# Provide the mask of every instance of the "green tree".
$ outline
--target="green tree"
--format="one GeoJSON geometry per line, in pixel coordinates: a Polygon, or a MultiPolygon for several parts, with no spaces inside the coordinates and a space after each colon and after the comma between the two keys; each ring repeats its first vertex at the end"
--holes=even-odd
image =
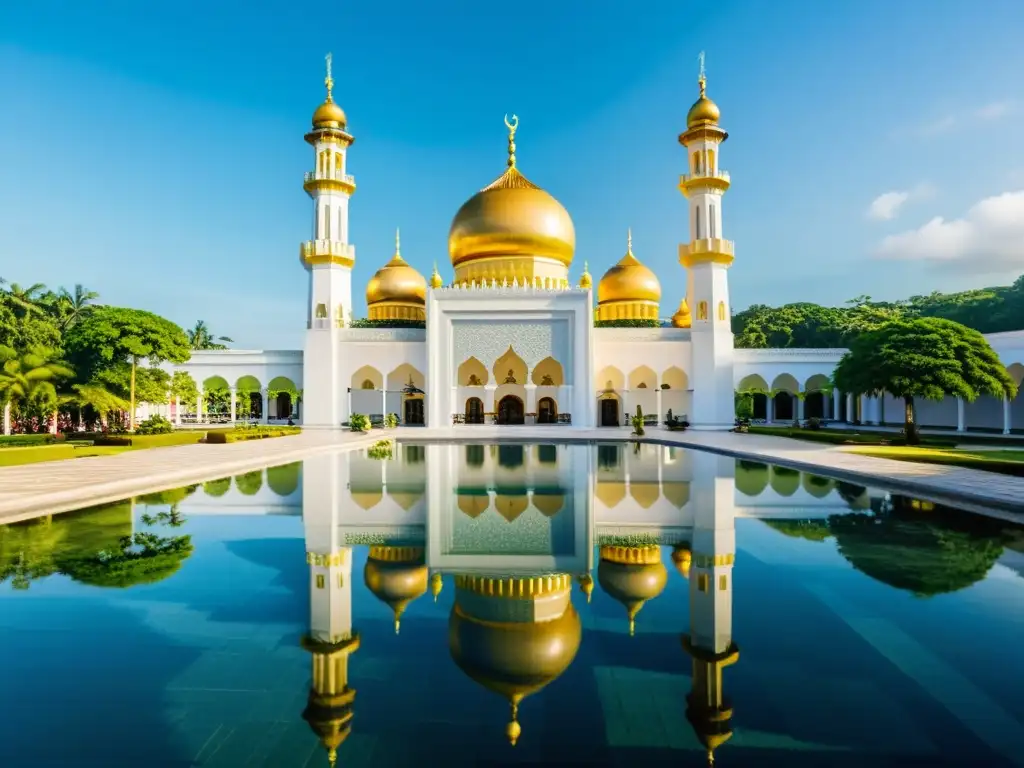
{"type": "Polygon", "coordinates": [[[110,413],[117,411],[127,411],[131,404],[126,400],[109,391],[106,387],[101,384],[93,382],[84,384],[72,384],[72,393],[62,398],[64,402],[79,409],[90,408],[95,411],[103,418],[109,417],[110,413]]]}
{"type": "Polygon", "coordinates": [[[5,405],[9,403],[20,412],[23,417],[37,417],[41,423],[54,416],[59,402],[56,385],[62,379],[70,378],[75,372],[63,361],[58,359],[52,350],[38,348],[20,353],[9,347],[0,347],[0,403],[5,405]]]}
{"type": "Polygon", "coordinates": [[[834,371],[833,384],[841,391],[855,395],[878,395],[885,392],[904,401],[905,433],[908,444],[918,440],[914,414],[914,398],[941,400],[948,396],[956,396],[972,402],[983,393],[999,398],[1016,396],[1017,387],[997,355],[979,332],[952,321],[934,318],[918,318],[893,321],[856,337],[834,371]]]}
{"type": "Polygon", "coordinates": [[[74,289],[71,293],[62,287],[56,295],[53,307],[62,331],[65,331],[86,317],[93,307],[95,300],[99,298],[99,293],[84,288],[82,284],[75,284],[74,289]]]}
{"type": "Polygon", "coordinates": [[[220,350],[227,349],[227,346],[222,342],[233,343],[233,339],[223,336],[214,336],[204,321],[199,320],[193,328],[187,331],[190,347],[194,350],[220,350]]]}
{"type": "Polygon", "coordinates": [[[69,329],[65,342],[69,356],[89,378],[100,371],[121,364],[130,364],[129,399],[129,427],[134,430],[136,394],[136,373],[140,359],[146,359],[152,365],[167,361],[178,363],[186,362],[191,357],[188,338],[182,329],[167,319],[146,311],[118,307],[102,306],[96,308],[81,322],[69,329]]]}

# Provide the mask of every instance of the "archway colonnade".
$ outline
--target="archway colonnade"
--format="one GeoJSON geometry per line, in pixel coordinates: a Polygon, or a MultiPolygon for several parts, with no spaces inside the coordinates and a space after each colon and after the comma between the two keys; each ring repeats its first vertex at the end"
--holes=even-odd
{"type": "Polygon", "coordinates": [[[171,420],[177,425],[191,423],[233,423],[241,421],[252,421],[265,424],[299,420],[301,416],[301,390],[289,376],[277,376],[264,383],[256,375],[244,374],[231,381],[223,375],[215,374],[196,381],[197,395],[195,403],[184,402],[179,398],[175,398],[170,409],[171,420]]]}
{"type": "Polygon", "coordinates": [[[462,361],[457,368],[455,383],[455,404],[460,409],[451,415],[453,424],[572,424],[571,406],[573,387],[566,382],[563,364],[551,356],[542,359],[532,368],[510,347],[489,369],[478,359],[472,356],[462,361]]]}
{"type": "Polygon", "coordinates": [[[625,371],[615,366],[606,366],[596,373],[597,393],[597,426],[629,426],[638,406],[648,424],[663,423],[671,415],[673,419],[688,420],[692,402],[692,389],[686,372],[678,366],[669,366],[657,371],[649,365],[641,365],[625,371]]]}

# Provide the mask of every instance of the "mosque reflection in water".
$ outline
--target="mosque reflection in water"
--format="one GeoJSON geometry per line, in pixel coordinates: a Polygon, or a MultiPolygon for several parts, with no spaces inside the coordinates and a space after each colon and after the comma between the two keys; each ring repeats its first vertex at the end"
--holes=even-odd
{"type": "MultiPolygon", "coordinates": [[[[332,765],[352,726],[357,693],[348,674],[348,658],[360,648],[360,636],[352,621],[352,546],[369,546],[363,577],[368,590],[392,609],[396,634],[407,606],[430,591],[436,600],[443,589],[455,589],[448,624],[448,644],[452,660],[467,677],[509,702],[505,735],[512,746],[526,738],[518,716],[530,697],[556,680],[573,663],[582,641],[581,620],[571,598],[575,588],[588,603],[596,585],[623,606],[623,623],[633,635],[644,604],[660,595],[669,580],[660,545],[671,545],[671,561],[680,577],[689,580],[689,631],[680,638],[681,650],[693,660],[686,715],[708,758],[732,736],[732,706],[725,694],[723,670],[740,658],[732,632],[732,587],[737,499],[754,503],[756,486],[774,484],[781,500],[800,489],[800,475],[756,465],[738,465],[735,459],[665,447],[612,444],[588,446],[491,444],[487,445],[400,445],[391,460],[378,460],[356,453],[307,458],[303,470],[303,513],[311,598],[310,632],[303,645],[312,655],[312,686],[303,716],[319,737],[332,765]]],[[[866,491],[851,486],[840,496],[829,480],[805,482],[812,508],[794,514],[820,516],[869,502],[866,491]]]]}

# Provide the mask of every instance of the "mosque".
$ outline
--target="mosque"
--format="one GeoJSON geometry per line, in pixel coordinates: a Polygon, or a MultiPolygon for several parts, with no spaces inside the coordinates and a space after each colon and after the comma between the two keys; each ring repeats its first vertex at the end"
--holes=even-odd
{"type": "MultiPolygon", "coordinates": [[[[176,402],[164,407],[175,422],[208,420],[206,393],[222,389],[234,422],[238,397],[251,398],[251,411],[265,421],[292,419],[306,427],[339,428],[361,413],[377,424],[393,413],[402,425],[561,424],[573,427],[626,427],[638,407],[653,424],[672,417],[689,422],[691,429],[728,430],[734,423],[734,390],[754,390],[757,420],[788,422],[812,417],[868,424],[902,421],[902,404],[890,397],[854,397],[829,387],[831,374],[845,349],[733,349],[729,280],[736,248],[723,229],[723,202],[732,178],[720,165],[727,135],[718,105],[708,96],[702,56],[697,95],[678,140],[685,152],[678,188],[687,202],[689,241],[679,244],[678,260],[685,273],[685,295],[664,296],[660,279],[640,259],[627,232],[624,255],[594,284],[586,260],[575,281],[570,275],[575,255],[575,228],[567,209],[520,170],[516,140],[519,119],[505,117],[508,139],[505,169],[457,210],[450,228],[448,245],[452,274],[446,279],[436,266],[428,280],[404,260],[397,235],[394,254],[365,285],[368,318],[353,318],[353,273],[357,257],[349,230],[349,204],[357,188],[347,160],[355,140],[342,107],[335,101],[328,55],[325,100],[315,110],[305,139],[313,151],[314,169],[305,173],[303,186],[313,206],[311,238],[300,243],[299,257],[309,276],[304,350],[199,350],[177,370],[189,371],[201,390],[196,405],[176,402]],[[664,303],[676,310],[665,319],[664,303]]],[[[971,404],[948,397],[944,403],[919,402],[919,424],[1009,432],[1013,424],[1024,424],[1024,396],[1007,403],[984,397],[971,404]]],[[[1018,382],[1024,377],[1024,332],[990,335],[989,340],[1018,382]]],[[[667,276],[669,286],[684,285],[681,274],[667,276]]]]}

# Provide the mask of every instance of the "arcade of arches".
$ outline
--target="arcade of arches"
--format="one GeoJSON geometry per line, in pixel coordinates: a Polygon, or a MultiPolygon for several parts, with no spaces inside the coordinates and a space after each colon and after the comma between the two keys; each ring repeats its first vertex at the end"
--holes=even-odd
{"type": "Polygon", "coordinates": [[[566,384],[563,365],[552,357],[543,358],[532,370],[522,358],[510,347],[494,363],[490,370],[477,358],[469,357],[459,365],[456,373],[457,389],[457,402],[462,404],[462,411],[453,415],[453,423],[478,424],[491,423],[507,425],[571,423],[571,414],[560,405],[571,402],[572,387],[566,384]]]}
{"type": "Polygon", "coordinates": [[[301,392],[290,378],[282,376],[275,377],[264,383],[255,375],[247,374],[239,377],[232,382],[223,376],[213,375],[197,383],[198,395],[196,403],[188,403],[175,399],[170,408],[170,417],[177,425],[186,422],[213,422],[258,421],[264,423],[276,423],[299,419],[301,415],[301,392]]]}

